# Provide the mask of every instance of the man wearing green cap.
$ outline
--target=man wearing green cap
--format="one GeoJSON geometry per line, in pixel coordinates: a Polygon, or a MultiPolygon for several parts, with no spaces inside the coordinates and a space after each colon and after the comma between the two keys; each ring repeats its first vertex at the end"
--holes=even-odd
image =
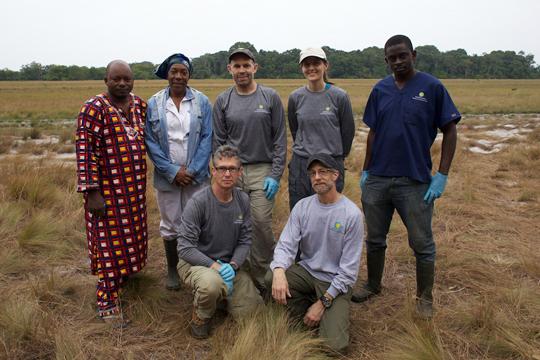
{"type": "Polygon", "coordinates": [[[254,79],[258,66],[250,49],[238,48],[231,52],[227,68],[234,81],[235,85],[226,90],[217,97],[213,110],[213,126],[214,130],[213,145],[214,150],[225,144],[238,147],[244,172],[240,181],[242,189],[249,194],[250,200],[253,230],[253,241],[249,261],[250,271],[259,289],[264,291],[264,276],[272,257],[274,238],[272,230],[272,211],[279,184],[286,163],[286,134],[284,110],[279,96],[275,90],[258,84],[254,79]]]}

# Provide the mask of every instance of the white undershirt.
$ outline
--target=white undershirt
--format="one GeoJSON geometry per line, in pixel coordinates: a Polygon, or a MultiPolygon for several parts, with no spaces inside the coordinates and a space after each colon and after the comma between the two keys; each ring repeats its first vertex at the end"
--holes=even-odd
{"type": "Polygon", "coordinates": [[[173,100],[170,96],[167,101],[166,108],[167,127],[170,157],[175,164],[186,165],[189,130],[190,124],[191,102],[185,98],[182,99],[179,112],[173,100]]]}

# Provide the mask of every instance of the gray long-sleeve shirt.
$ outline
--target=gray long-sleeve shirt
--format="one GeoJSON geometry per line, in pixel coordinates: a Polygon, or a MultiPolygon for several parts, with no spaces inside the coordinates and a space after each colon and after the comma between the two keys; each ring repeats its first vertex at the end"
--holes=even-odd
{"type": "Polygon", "coordinates": [[[287,144],[284,109],[280,98],[275,90],[258,84],[256,91],[249,95],[240,95],[233,86],[217,96],[213,109],[213,150],[222,145],[227,144],[237,147],[240,152],[240,158],[243,164],[272,163],[272,168],[270,176],[279,182],[285,168],[287,144]]]}
{"type": "Polygon", "coordinates": [[[183,214],[179,232],[178,245],[179,257],[192,265],[196,265],[210,267],[214,261],[221,260],[225,262],[234,261],[239,267],[243,264],[249,251],[251,243],[251,222],[249,206],[249,198],[247,194],[234,187],[232,201],[225,203],[220,202],[213,193],[210,185],[194,195],[188,202],[183,214]]]}
{"type": "Polygon", "coordinates": [[[331,283],[327,291],[333,298],[348,291],[348,287],[352,287],[356,282],[359,269],[363,240],[363,216],[361,211],[354,203],[343,195],[335,204],[322,204],[316,194],[299,201],[293,209],[286,225],[275,248],[273,260],[270,265],[270,269],[281,268],[286,269],[293,264],[299,248],[301,252],[299,265],[303,267],[313,276],[319,280],[331,283]]]}
{"type": "Polygon", "coordinates": [[[346,92],[338,87],[332,85],[320,93],[309,91],[306,86],[297,89],[290,94],[288,102],[288,121],[294,143],[292,148],[294,153],[305,158],[316,153],[325,153],[337,157],[346,157],[350,151],[355,133],[355,126],[351,103],[346,92]]]}

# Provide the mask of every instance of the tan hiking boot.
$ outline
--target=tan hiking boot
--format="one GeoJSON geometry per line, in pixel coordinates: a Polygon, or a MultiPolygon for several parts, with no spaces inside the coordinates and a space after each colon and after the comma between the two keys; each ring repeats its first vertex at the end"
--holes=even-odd
{"type": "Polygon", "coordinates": [[[193,308],[192,317],[190,325],[191,333],[192,337],[199,339],[208,339],[210,332],[210,319],[203,319],[199,318],[196,312],[196,308],[193,308]]]}

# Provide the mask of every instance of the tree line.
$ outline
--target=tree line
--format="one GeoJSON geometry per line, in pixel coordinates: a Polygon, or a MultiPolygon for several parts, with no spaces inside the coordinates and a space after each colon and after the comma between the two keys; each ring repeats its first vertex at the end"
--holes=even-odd
{"type": "MultiPolygon", "coordinates": [[[[498,50],[480,55],[470,55],[463,49],[441,52],[434,45],[417,46],[417,57],[416,68],[442,78],[471,78],[494,79],[508,78],[513,79],[527,79],[540,78],[540,66],[536,65],[533,55],[520,52],[498,50]]],[[[293,49],[282,52],[274,51],[258,50],[249,42],[237,42],[226,51],[221,51],[211,54],[206,54],[193,59],[194,72],[192,77],[197,79],[220,78],[229,78],[226,67],[230,50],[239,47],[246,47],[253,51],[259,64],[257,78],[302,78],[298,63],[300,49],[293,49]]],[[[346,51],[323,47],[330,63],[329,76],[333,78],[382,78],[389,73],[384,60],[384,49],[377,47],[369,47],[362,50],[346,51]]],[[[98,80],[103,79],[106,67],[96,67],[56,65],[45,65],[35,62],[22,66],[19,71],[4,69],[0,70],[0,80],[98,80]]],[[[131,64],[136,79],[157,79],[153,73],[156,64],[146,61],[131,64]]]]}

